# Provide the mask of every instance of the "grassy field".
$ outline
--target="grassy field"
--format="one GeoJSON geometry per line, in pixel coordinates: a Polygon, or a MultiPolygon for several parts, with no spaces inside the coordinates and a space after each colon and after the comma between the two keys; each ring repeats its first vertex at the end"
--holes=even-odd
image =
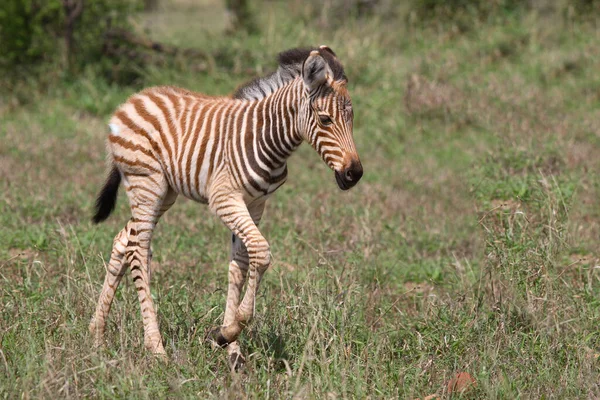
{"type": "Polygon", "coordinates": [[[326,14],[312,14],[300,3],[268,3],[268,10],[259,15],[260,35],[225,35],[221,3],[178,0],[157,11],[139,16],[138,27],[164,43],[213,51],[226,49],[228,67],[215,58],[201,72],[192,65],[146,71],[144,85],[172,84],[211,94],[227,94],[256,73],[272,71],[278,51],[301,45],[329,44],[346,66],[355,113],[355,140],[366,172],[361,183],[348,193],[338,190],[332,174],[307,145],[289,159],[289,181],[269,201],[261,229],[271,244],[274,262],[261,287],[255,319],[240,341],[249,361],[243,374],[229,373],[226,354],[203,344],[204,331],[222,321],[227,283],[229,233],[205,207],[182,199],[164,216],[155,236],[152,287],[169,362],[160,362],[144,351],[142,326],[135,288],[128,276],[119,290],[109,319],[106,347],[95,349],[87,328],[99,294],[113,238],[129,217],[125,196],[121,192],[115,215],[98,227],[90,222],[95,195],[104,181],[106,122],[113,108],[139,88],[109,85],[91,73],[28,92],[28,101],[22,106],[23,93],[1,93],[0,111],[0,398],[189,398],[422,398],[429,395],[450,396],[445,385],[457,372],[468,371],[477,384],[464,398],[596,398],[600,395],[599,372],[600,260],[600,33],[594,24],[529,12],[460,32],[440,26],[423,27],[401,18],[369,17],[339,21],[326,14]]]}

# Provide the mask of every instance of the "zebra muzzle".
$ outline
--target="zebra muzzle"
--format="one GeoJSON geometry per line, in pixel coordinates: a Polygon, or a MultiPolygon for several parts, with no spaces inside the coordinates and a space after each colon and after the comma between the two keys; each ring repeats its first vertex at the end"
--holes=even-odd
{"type": "Polygon", "coordinates": [[[350,166],[341,171],[335,171],[335,175],[336,181],[340,189],[347,190],[351,188],[356,185],[363,175],[363,169],[360,161],[352,161],[350,166]]]}

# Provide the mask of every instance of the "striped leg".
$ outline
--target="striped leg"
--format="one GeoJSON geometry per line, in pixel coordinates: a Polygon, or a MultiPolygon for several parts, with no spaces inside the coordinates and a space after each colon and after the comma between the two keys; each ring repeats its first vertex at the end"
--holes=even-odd
{"type": "Polygon", "coordinates": [[[126,248],[128,241],[128,234],[131,221],[114,237],[113,247],[104,282],[101,294],[100,294],[95,313],[89,326],[90,333],[94,336],[96,346],[103,345],[105,326],[106,322],[116,290],[126,270],[127,264],[124,259],[126,248]]]}
{"type": "Polygon", "coordinates": [[[133,216],[131,224],[126,252],[126,259],[131,269],[132,276],[139,299],[144,327],[144,343],[146,348],[156,354],[165,354],[159,329],[156,313],[150,291],[150,266],[151,252],[150,248],[153,231],[160,217],[175,202],[176,194],[170,189],[162,176],[145,177],[136,175],[130,176],[125,175],[125,184],[133,216]]]}
{"type": "MultiPolygon", "coordinates": [[[[239,238],[232,234],[231,258],[229,265],[229,272],[228,276],[229,280],[227,299],[223,325],[228,326],[234,322],[236,313],[239,307],[241,291],[245,283],[249,266],[249,260],[248,253],[245,246],[239,238]]],[[[245,360],[237,340],[227,346],[230,367],[236,371],[243,367],[245,360]]],[[[264,210],[265,202],[263,201],[249,208],[254,223],[258,226],[264,210]]]]}
{"type": "MultiPolygon", "coordinates": [[[[210,332],[213,339],[221,348],[235,342],[241,332],[254,316],[255,298],[261,276],[270,264],[270,254],[268,242],[264,238],[258,229],[249,210],[241,200],[234,201],[228,196],[229,200],[224,204],[219,204],[212,207],[215,211],[236,237],[240,239],[246,248],[249,260],[248,271],[248,284],[243,299],[237,308],[235,304],[239,299],[239,292],[244,282],[231,285],[231,298],[228,297],[226,316],[226,321],[222,327],[210,332]]],[[[230,355],[236,352],[239,347],[234,345],[230,355]]],[[[216,199],[220,198],[217,194],[216,199]]]]}

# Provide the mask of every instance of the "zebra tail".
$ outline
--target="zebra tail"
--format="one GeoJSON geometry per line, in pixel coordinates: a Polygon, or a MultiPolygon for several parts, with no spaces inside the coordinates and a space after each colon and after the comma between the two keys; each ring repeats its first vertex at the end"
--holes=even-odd
{"type": "Polygon", "coordinates": [[[118,191],[121,180],[121,176],[117,167],[113,166],[105,183],[96,200],[96,212],[92,219],[95,224],[99,223],[107,219],[114,209],[115,207],[118,191]]]}

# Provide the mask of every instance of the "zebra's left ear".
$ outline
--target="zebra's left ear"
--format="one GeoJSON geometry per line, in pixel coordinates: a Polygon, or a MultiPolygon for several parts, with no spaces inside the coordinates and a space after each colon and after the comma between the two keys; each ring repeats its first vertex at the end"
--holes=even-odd
{"type": "Polygon", "coordinates": [[[325,59],[316,50],[311,52],[307,59],[304,62],[302,70],[302,76],[305,86],[308,91],[313,91],[326,82],[330,82],[333,81],[333,74],[331,69],[325,59]]]}

